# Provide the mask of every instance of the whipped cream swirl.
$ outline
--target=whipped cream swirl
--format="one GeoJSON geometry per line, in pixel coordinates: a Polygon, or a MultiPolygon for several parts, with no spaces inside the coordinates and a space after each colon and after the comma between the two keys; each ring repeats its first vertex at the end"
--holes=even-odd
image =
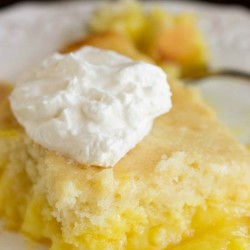
{"type": "Polygon", "coordinates": [[[149,133],[155,118],[169,111],[171,107],[171,92],[164,72],[158,67],[148,63],[135,61],[111,51],[103,50],[88,46],[69,54],[54,54],[42,62],[41,65],[28,72],[16,86],[10,97],[11,107],[19,123],[23,125],[28,135],[37,143],[50,150],[56,151],[82,164],[106,167],[114,166],[120,159],[149,133]]]}

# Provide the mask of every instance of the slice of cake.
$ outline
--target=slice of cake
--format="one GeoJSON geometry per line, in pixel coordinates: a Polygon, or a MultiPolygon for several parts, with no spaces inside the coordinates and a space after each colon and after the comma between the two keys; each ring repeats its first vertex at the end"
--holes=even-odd
{"type": "MultiPolygon", "coordinates": [[[[217,122],[215,116],[201,100],[197,93],[178,82],[172,82],[173,110],[157,119],[150,134],[132,150],[113,168],[102,168],[77,164],[55,153],[33,143],[21,128],[2,128],[0,134],[0,214],[8,228],[20,231],[34,239],[46,242],[52,250],[85,249],[158,249],[210,249],[217,250],[248,249],[250,242],[249,237],[250,159],[248,151],[232,138],[226,129],[217,122]]],[[[1,93],[5,93],[5,88],[1,86],[1,93]]]]}
{"type": "MultiPolygon", "coordinates": [[[[228,131],[217,120],[213,112],[205,105],[196,91],[184,85],[177,80],[170,80],[173,102],[173,107],[170,112],[161,116],[155,120],[151,132],[134,148],[112,168],[105,168],[76,163],[72,159],[64,157],[60,153],[49,150],[35,143],[16,121],[9,107],[8,98],[11,88],[0,84],[0,216],[4,221],[7,228],[23,233],[38,241],[44,242],[52,250],[207,250],[248,250],[250,246],[250,207],[250,156],[248,151],[232,137],[228,131]]],[[[95,34],[63,50],[66,53],[86,45],[90,45],[119,52],[132,58],[151,62],[155,59],[144,55],[136,48],[139,37],[133,37],[137,32],[131,32],[126,15],[121,18],[122,28],[127,27],[124,32],[119,33],[116,29],[107,30],[105,24],[103,32],[95,34]],[[128,32],[133,41],[124,35],[128,32]]],[[[206,58],[203,50],[190,65],[192,69],[203,68],[206,58]]],[[[151,19],[160,21],[163,13],[155,11],[151,19]]],[[[194,39],[195,51],[203,48],[201,41],[194,39]]],[[[152,52],[151,47],[158,42],[152,37],[148,49],[152,52]]],[[[95,28],[107,17],[96,19],[95,28]]],[[[177,41],[182,42],[181,36],[177,35],[177,41]]],[[[143,13],[142,22],[146,21],[143,13]]],[[[181,67],[184,74],[184,63],[181,67]]],[[[185,17],[181,22],[184,26],[185,17]]],[[[131,21],[137,15],[132,15],[131,21]]]]}
{"type": "Polygon", "coordinates": [[[165,10],[164,6],[158,6],[153,2],[146,6],[139,1],[133,0],[126,1],[121,0],[111,4],[104,4],[97,8],[89,22],[89,29],[91,34],[98,35],[108,32],[114,32],[127,37],[134,45],[137,49],[152,58],[160,65],[165,67],[170,72],[175,71],[175,75],[188,76],[196,75],[203,72],[207,69],[209,55],[205,38],[200,29],[194,14],[185,13],[185,9],[183,9],[184,13],[174,14],[165,10]]]}

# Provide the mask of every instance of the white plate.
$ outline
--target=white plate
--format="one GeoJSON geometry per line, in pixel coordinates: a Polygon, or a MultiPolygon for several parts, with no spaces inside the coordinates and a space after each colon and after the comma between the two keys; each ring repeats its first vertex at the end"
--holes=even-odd
{"type": "MultiPolygon", "coordinates": [[[[0,11],[0,78],[14,84],[18,78],[26,69],[35,64],[52,52],[62,47],[68,43],[84,35],[86,22],[89,18],[95,6],[90,2],[72,2],[38,4],[32,3],[26,3],[14,6],[0,11]]],[[[171,12],[191,12],[197,14],[199,20],[199,24],[205,35],[212,55],[211,62],[211,66],[215,68],[231,68],[244,70],[250,73],[250,13],[245,9],[238,7],[226,7],[193,3],[168,1],[168,3],[158,2],[171,12]]],[[[199,86],[205,97],[215,108],[221,121],[230,127],[237,138],[244,143],[250,144],[250,82],[241,83],[237,80],[225,79],[208,80],[199,86]]],[[[15,234],[2,231],[0,234],[0,249],[9,250],[25,250],[29,249],[31,243],[23,238],[15,234]]],[[[37,249],[47,249],[42,247],[37,249]]]]}

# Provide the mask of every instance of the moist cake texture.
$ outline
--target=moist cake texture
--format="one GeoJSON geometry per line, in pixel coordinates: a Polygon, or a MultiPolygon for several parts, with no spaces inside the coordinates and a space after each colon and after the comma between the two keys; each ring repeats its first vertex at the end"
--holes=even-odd
{"type": "Polygon", "coordinates": [[[132,249],[136,250],[155,249],[212,249],[225,250],[248,249],[250,243],[249,236],[249,207],[250,183],[249,154],[246,149],[233,139],[226,129],[218,123],[212,111],[204,105],[196,91],[185,87],[179,82],[172,82],[173,100],[173,110],[157,119],[150,134],[121,160],[114,168],[107,169],[81,165],[34,144],[20,127],[2,128],[0,134],[0,214],[8,228],[20,231],[34,239],[45,242],[54,250],[99,249],[132,249]]]}

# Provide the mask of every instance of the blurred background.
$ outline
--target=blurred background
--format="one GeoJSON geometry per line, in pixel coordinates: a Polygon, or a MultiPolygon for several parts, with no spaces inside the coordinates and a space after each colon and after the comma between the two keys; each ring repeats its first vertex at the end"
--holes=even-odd
{"type": "MultiPolygon", "coordinates": [[[[210,2],[222,4],[228,4],[226,5],[235,4],[245,6],[249,8],[250,8],[250,0],[191,0],[193,1],[206,2],[210,2]]],[[[5,7],[18,2],[22,2],[23,1],[11,0],[0,0],[0,8],[3,7],[5,7]]],[[[58,0],[43,0],[45,3],[45,1],[49,2],[50,1],[60,1],[58,0]]],[[[40,1],[38,0],[33,0],[36,1],[40,1]]],[[[175,0],[173,1],[177,1],[179,0],[175,0]]],[[[184,1],[188,1],[190,0],[186,0],[184,1]]],[[[81,0],[83,1],[85,0],[81,0]]]]}

